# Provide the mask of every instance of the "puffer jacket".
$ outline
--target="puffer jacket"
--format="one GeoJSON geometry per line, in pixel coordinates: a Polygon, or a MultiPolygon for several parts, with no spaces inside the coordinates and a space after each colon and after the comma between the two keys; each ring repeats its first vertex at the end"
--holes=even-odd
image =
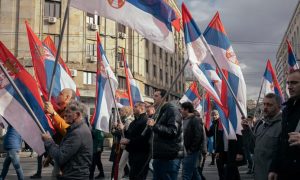
{"type": "Polygon", "coordinates": [[[184,145],[186,149],[187,153],[191,153],[199,151],[203,145],[204,141],[204,137],[203,126],[201,119],[193,115],[187,118],[190,119],[186,129],[184,131],[184,145]]]}
{"type": "Polygon", "coordinates": [[[159,159],[172,160],[178,158],[182,158],[184,154],[183,153],[183,135],[182,126],[181,115],[177,107],[174,105],[170,103],[166,103],[161,107],[156,123],[152,128],[154,134],[153,137],[152,147],[153,149],[153,159],[159,159]]]}

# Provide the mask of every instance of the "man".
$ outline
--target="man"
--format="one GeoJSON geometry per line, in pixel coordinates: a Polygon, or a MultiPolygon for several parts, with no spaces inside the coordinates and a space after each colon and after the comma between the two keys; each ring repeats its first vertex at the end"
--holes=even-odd
{"type": "Polygon", "coordinates": [[[299,172],[300,166],[300,105],[300,70],[298,69],[288,75],[287,82],[288,89],[290,96],[287,102],[283,103],[285,107],[282,113],[282,133],[280,137],[279,152],[275,156],[271,165],[269,176],[269,180],[274,180],[278,178],[281,179],[287,179],[291,180],[300,178],[299,172]]]}
{"type": "MultiPolygon", "coordinates": [[[[56,98],[56,102],[58,106],[57,109],[57,113],[54,109],[51,103],[52,102],[45,102],[44,107],[44,109],[45,113],[50,114],[53,121],[53,124],[55,128],[55,129],[59,132],[54,135],[55,142],[59,144],[62,138],[66,134],[66,130],[69,126],[64,120],[62,117],[63,115],[64,110],[71,100],[75,100],[76,94],[74,90],[69,88],[64,88],[56,98]]],[[[41,177],[42,167],[42,161],[43,155],[37,157],[38,164],[37,168],[37,172],[32,176],[29,178],[34,179],[39,179],[43,177],[41,177]]],[[[56,177],[59,173],[59,170],[56,163],[54,161],[54,167],[52,172],[52,176],[56,177]]],[[[47,166],[51,160],[51,158],[47,157],[45,161],[45,166],[47,166]]]]}
{"type": "Polygon", "coordinates": [[[146,108],[146,112],[148,116],[148,118],[153,118],[153,116],[155,113],[155,107],[152,105],[148,105],[146,108]]]}
{"type": "Polygon", "coordinates": [[[203,125],[201,119],[196,116],[195,116],[193,104],[189,102],[185,102],[181,104],[181,109],[180,111],[182,115],[183,120],[182,127],[183,125],[184,139],[185,157],[183,158],[182,165],[182,179],[185,180],[189,180],[193,179],[200,180],[201,178],[198,172],[197,165],[197,164],[199,157],[200,150],[203,144],[204,140],[203,129],[203,125]]]}
{"type": "Polygon", "coordinates": [[[120,142],[121,144],[126,145],[126,149],[129,153],[129,164],[130,168],[129,177],[130,180],[144,180],[147,178],[148,168],[148,163],[149,165],[148,159],[150,152],[149,144],[148,144],[150,136],[150,131],[148,131],[143,137],[142,132],[146,126],[147,120],[146,110],[145,103],[141,102],[137,102],[134,107],[133,111],[135,118],[135,120],[129,125],[128,129],[125,133],[126,138],[122,138],[120,142]]]}
{"type": "Polygon", "coordinates": [[[213,118],[212,125],[207,133],[207,137],[213,137],[213,148],[215,149],[215,153],[217,168],[218,170],[219,180],[224,180],[225,178],[225,169],[224,171],[225,160],[227,159],[226,155],[227,156],[224,150],[223,128],[220,120],[219,113],[216,109],[211,112],[212,120],[213,118]]]}
{"type": "MultiPolygon", "coordinates": [[[[270,168],[271,162],[278,150],[279,138],[281,131],[281,122],[282,116],[280,108],[281,108],[281,101],[280,97],[272,93],[268,93],[263,100],[263,105],[264,119],[256,121],[253,129],[253,133],[252,137],[255,138],[254,159],[254,176],[255,180],[264,180],[268,179],[268,175],[270,168]]],[[[250,127],[254,118],[242,119],[242,125],[244,129],[244,133],[251,135],[252,133],[250,127]]]]}
{"type": "Polygon", "coordinates": [[[7,153],[7,155],[3,163],[3,168],[1,173],[0,180],[6,179],[5,178],[8,172],[10,164],[12,163],[15,169],[18,179],[19,180],[23,180],[24,178],[23,172],[22,168],[20,164],[20,159],[19,154],[21,149],[22,139],[19,133],[10,125],[8,125],[7,132],[4,138],[3,144],[4,148],[4,149],[7,153]]]}
{"type": "Polygon", "coordinates": [[[93,149],[92,138],[90,130],[86,124],[83,119],[85,112],[85,108],[83,104],[79,102],[75,101],[71,101],[66,107],[64,111],[64,118],[66,122],[70,125],[67,129],[66,134],[59,146],[55,144],[55,143],[49,134],[43,134],[42,136],[45,146],[48,153],[58,164],[63,174],[57,179],[71,180],[80,179],[89,179],[89,168],[91,164],[92,160],[92,155],[93,149]]]}
{"type": "Polygon", "coordinates": [[[171,103],[167,103],[162,99],[166,94],[165,90],[160,89],[155,91],[153,98],[154,100],[154,105],[156,108],[156,110],[159,105],[163,106],[160,108],[158,117],[156,121],[153,119],[148,119],[147,124],[153,132],[153,168],[154,168],[153,177],[154,180],[161,180],[159,179],[168,180],[176,180],[177,178],[180,165],[180,159],[183,155],[183,148],[181,116],[179,111],[177,107],[171,103]]]}

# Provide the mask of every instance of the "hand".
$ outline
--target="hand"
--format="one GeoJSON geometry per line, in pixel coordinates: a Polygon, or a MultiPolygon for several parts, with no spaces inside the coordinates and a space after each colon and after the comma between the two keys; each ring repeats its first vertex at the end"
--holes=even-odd
{"type": "Polygon", "coordinates": [[[122,138],[120,141],[120,144],[126,145],[129,144],[130,140],[126,138],[122,138]]]}
{"type": "Polygon", "coordinates": [[[118,127],[119,130],[123,130],[125,126],[124,125],[123,123],[118,123],[117,129],[118,127]]]}
{"type": "Polygon", "coordinates": [[[45,102],[44,105],[44,109],[45,113],[49,114],[53,114],[55,111],[52,104],[50,103],[52,102],[47,101],[49,102],[45,102]]]}
{"type": "Polygon", "coordinates": [[[48,167],[51,161],[52,160],[50,156],[47,156],[43,161],[43,167],[48,167]]]}
{"type": "Polygon", "coordinates": [[[218,159],[220,158],[220,153],[215,153],[215,158],[218,159]]]}
{"type": "Polygon", "coordinates": [[[253,122],[253,118],[242,118],[241,124],[243,128],[247,128],[251,127],[251,126],[253,122]]]}
{"type": "Polygon", "coordinates": [[[50,136],[49,132],[44,133],[46,134],[42,134],[42,140],[45,141],[52,139],[51,134],[50,136]]]}
{"type": "Polygon", "coordinates": [[[153,127],[155,125],[155,121],[154,120],[149,118],[147,122],[147,125],[151,127],[153,127]]]}
{"type": "Polygon", "coordinates": [[[268,180],[277,180],[278,178],[278,174],[274,172],[269,172],[268,176],[268,180]]]}
{"type": "Polygon", "coordinates": [[[287,134],[289,135],[288,143],[289,142],[290,144],[288,145],[292,146],[296,146],[300,147],[300,133],[298,132],[291,132],[287,134]]]}
{"type": "Polygon", "coordinates": [[[236,161],[242,161],[243,159],[243,155],[239,154],[237,154],[236,157],[236,161]]]}

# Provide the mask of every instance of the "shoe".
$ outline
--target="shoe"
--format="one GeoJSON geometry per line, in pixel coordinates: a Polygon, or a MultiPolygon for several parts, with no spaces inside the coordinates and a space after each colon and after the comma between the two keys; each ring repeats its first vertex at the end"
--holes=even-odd
{"type": "Polygon", "coordinates": [[[253,171],[249,169],[246,173],[247,174],[253,174],[254,172],[253,171]]]}
{"type": "Polygon", "coordinates": [[[101,179],[105,177],[104,173],[100,173],[99,175],[94,178],[95,179],[101,179]]]}
{"type": "Polygon", "coordinates": [[[31,176],[30,175],[30,179],[41,179],[43,177],[39,174],[35,174],[31,176]]]}

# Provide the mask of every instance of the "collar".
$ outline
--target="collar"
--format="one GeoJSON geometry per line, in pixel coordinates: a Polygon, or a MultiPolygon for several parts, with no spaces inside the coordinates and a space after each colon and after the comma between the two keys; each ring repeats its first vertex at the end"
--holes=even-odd
{"type": "Polygon", "coordinates": [[[269,119],[265,119],[263,120],[264,124],[271,125],[275,123],[276,122],[281,121],[282,112],[280,110],[275,116],[269,119]]]}

